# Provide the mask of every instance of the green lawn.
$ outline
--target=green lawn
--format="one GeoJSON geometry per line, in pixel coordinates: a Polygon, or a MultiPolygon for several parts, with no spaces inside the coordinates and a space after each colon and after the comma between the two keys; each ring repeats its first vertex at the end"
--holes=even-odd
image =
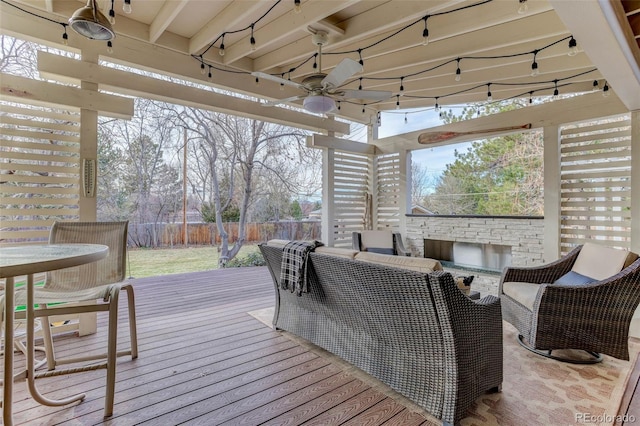
{"type": "MultiPolygon", "coordinates": [[[[128,249],[129,256],[127,272],[129,276],[136,278],[179,273],[194,272],[217,269],[218,260],[219,254],[216,247],[206,246],[208,247],[197,247],[165,249],[128,249]]],[[[246,245],[241,248],[240,252],[236,258],[245,256],[250,253],[259,251],[257,245],[246,245]]]]}

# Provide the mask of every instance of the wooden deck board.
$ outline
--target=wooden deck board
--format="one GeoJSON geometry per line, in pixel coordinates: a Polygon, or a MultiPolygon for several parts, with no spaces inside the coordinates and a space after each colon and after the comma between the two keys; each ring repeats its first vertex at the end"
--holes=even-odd
{"type": "MultiPolygon", "coordinates": [[[[41,379],[37,381],[38,388],[48,397],[57,398],[83,392],[87,395],[83,402],[64,407],[48,407],[37,404],[29,395],[23,382],[15,383],[14,416],[17,424],[105,425],[240,424],[296,425],[301,424],[334,424],[339,419],[357,424],[417,425],[426,422],[427,418],[411,411],[347,372],[341,366],[269,328],[246,312],[274,306],[273,284],[266,268],[235,268],[132,280],[135,290],[140,356],[134,362],[127,356],[118,359],[114,416],[103,420],[105,370],[41,379]]],[[[98,334],[80,337],[70,334],[56,337],[56,351],[61,356],[77,353],[100,353],[105,349],[106,316],[100,312],[98,316],[98,334]]],[[[119,348],[124,349],[129,345],[128,319],[123,294],[119,317],[119,348]]],[[[23,362],[23,357],[16,354],[17,362],[23,362]]]]}

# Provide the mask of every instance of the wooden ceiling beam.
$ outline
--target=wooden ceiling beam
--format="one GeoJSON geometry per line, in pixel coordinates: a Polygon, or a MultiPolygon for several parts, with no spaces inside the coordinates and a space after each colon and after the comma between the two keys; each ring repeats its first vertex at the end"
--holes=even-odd
{"type": "MultiPolygon", "coordinates": [[[[222,34],[221,29],[228,28],[234,28],[242,24],[252,16],[256,11],[260,10],[265,6],[258,0],[247,0],[238,5],[231,5],[227,7],[220,13],[212,19],[190,39],[188,51],[192,55],[202,50],[222,34]]],[[[217,47],[214,47],[215,55],[219,56],[217,47]]]]}
{"type": "MultiPolygon", "coordinates": [[[[275,19],[264,26],[254,31],[254,38],[259,41],[257,44],[259,49],[267,48],[293,33],[306,30],[306,27],[331,15],[361,0],[307,0],[304,4],[304,13],[296,13],[293,9],[275,19]]],[[[224,57],[224,63],[229,64],[247,55],[251,52],[250,33],[226,49],[226,53],[224,57]]]]}
{"type": "Polygon", "coordinates": [[[188,4],[189,0],[179,0],[175,1],[165,1],[160,10],[149,27],[149,42],[155,43],[162,34],[184,7],[188,4]]]}

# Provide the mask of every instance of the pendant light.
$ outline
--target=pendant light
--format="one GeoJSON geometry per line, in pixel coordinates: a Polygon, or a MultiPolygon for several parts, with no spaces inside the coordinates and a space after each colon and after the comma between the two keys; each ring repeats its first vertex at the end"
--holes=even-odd
{"type": "Polygon", "coordinates": [[[98,8],[96,0],[88,0],[87,5],[75,11],[69,20],[69,24],[74,31],[90,39],[103,40],[110,40],[114,38],[115,34],[108,19],[98,8]]]}

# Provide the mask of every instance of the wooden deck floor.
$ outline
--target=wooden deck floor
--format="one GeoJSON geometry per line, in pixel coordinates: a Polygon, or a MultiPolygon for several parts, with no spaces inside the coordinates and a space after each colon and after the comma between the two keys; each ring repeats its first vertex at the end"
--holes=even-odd
{"type": "MultiPolygon", "coordinates": [[[[268,328],[246,312],[273,306],[273,289],[268,270],[263,268],[241,268],[140,279],[135,281],[140,356],[135,362],[125,357],[118,360],[114,416],[104,422],[103,415],[105,370],[41,379],[36,382],[46,396],[57,399],[84,391],[87,395],[85,401],[66,407],[48,407],[37,404],[29,395],[23,382],[17,383],[14,398],[14,417],[17,424],[120,425],[167,425],[182,424],[205,425],[223,424],[320,425],[350,424],[355,425],[409,425],[430,424],[425,417],[402,405],[315,352],[268,328]]],[[[61,354],[71,351],[94,351],[105,336],[104,317],[99,316],[99,333],[84,337],[62,336],[56,339],[57,352],[61,354]]],[[[120,332],[121,348],[129,343],[125,311],[121,305],[120,332]]]]}

